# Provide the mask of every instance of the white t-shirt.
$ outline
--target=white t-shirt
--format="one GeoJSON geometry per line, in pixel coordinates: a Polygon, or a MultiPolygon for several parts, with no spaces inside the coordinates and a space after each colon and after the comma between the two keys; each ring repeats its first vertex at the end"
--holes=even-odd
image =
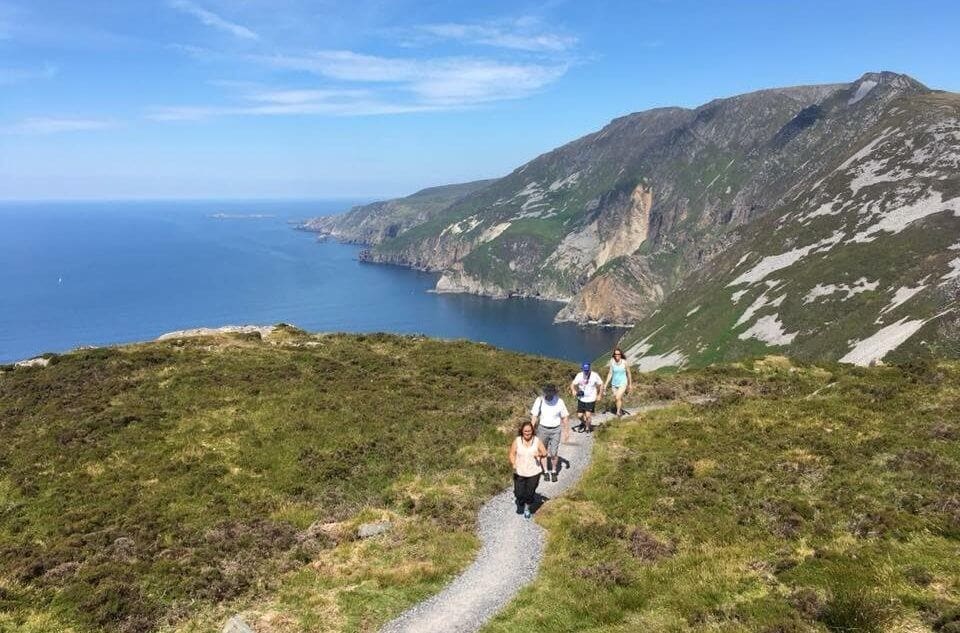
{"type": "Polygon", "coordinates": [[[536,398],[530,412],[532,416],[537,416],[539,411],[539,424],[546,428],[555,428],[561,425],[562,419],[568,417],[569,413],[563,400],[558,396],[553,404],[551,404],[541,397],[536,398]]]}
{"type": "Polygon", "coordinates": [[[595,372],[591,371],[587,378],[582,371],[578,373],[573,382],[577,389],[582,391],[583,395],[577,398],[582,402],[588,403],[597,401],[598,390],[603,384],[599,375],[595,372]]]}

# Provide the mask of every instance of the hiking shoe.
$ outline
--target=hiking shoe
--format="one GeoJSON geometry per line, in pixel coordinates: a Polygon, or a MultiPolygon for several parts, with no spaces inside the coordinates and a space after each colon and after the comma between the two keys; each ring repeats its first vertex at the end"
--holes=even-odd
{"type": "Polygon", "coordinates": [[[529,508],[530,507],[525,507],[523,513],[524,518],[529,519],[531,518],[531,512],[529,508]]]}
{"type": "Polygon", "coordinates": [[[522,514],[524,510],[523,504],[518,502],[517,501],[516,508],[516,513],[518,514],[522,514]]]}
{"type": "Polygon", "coordinates": [[[556,482],[558,481],[558,477],[556,472],[554,472],[550,474],[550,479],[552,482],[556,482]]]}

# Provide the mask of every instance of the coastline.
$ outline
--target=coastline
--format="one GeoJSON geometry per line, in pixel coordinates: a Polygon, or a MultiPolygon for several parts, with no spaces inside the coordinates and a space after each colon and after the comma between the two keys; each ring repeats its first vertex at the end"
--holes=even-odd
{"type": "MultiPolygon", "coordinates": [[[[456,268],[449,269],[420,264],[401,257],[388,259],[374,256],[372,248],[376,245],[368,241],[346,238],[328,229],[312,228],[305,222],[295,227],[298,230],[315,234],[317,242],[336,241],[337,243],[364,247],[357,256],[357,261],[366,264],[389,266],[439,275],[433,289],[426,291],[432,294],[463,294],[498,300],[521,298],[561,304],[558,315],[573,301],[573,296],[547,295],[515,289],[504,289],[492,284],[483,284],[456,268]]],[[[566,316],[554,319],[553,324],[571,324],[581,327],[591,327],[628,330],[634,327],[634,323],[618,323],[566,316]]]]}

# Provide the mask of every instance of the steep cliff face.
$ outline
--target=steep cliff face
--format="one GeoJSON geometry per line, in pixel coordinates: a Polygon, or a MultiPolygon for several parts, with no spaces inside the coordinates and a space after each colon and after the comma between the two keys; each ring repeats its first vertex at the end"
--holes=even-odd
{"type": "MultiPolygon", "coordinates": [[[[960,94],[909,91],[879,102],[881,109],[841,153],[814,152],[817,168],[800,175],[796,185],[783,194],[781,204],[744,229],[742,239],[695,271],[625,338],[622,346],[644,367],[696,365],[754,355],[781,353],[808,360],[837,360],[861,365],[928,355],[960,357],[960,94]]],[[[884,77],[868,78],[825,109],[855,105],[867,99],[883,85],[884,77]]],[[[813,149],[831,146],[824,141],[813,149]]]]}
{"type": "MultiPolygon", "coordinates": [[[[615,277],[618,286],[635,285],[641,292],[648,288],[649,280],[632,272],[650,270],[666,293],[672,291],[682,279],[731,247],[739,238],[742,228],[816,185],[830,163],[849,156],[859,137],[884,117],[891,102],[900,97],[927,93],[927,88],[907,77],[890,73],[869,73],[853,84],[764,92],[713,102],[697,109],[693,120],[678,137],[684,159],[664,159],[653,165],[647,178],[659,192],[651,214],[648,238],[642,247],[596,274],[615,277]],[[790,119],[769,116],[787,95],[819,99],[814,103],[797,109],[790,119]],[[646,262],[646,267],[634,266],[635,260],[646,262]],[[750,128],[743,127],[743,121],[754,121],[750,128]]],[[[582,312],[573,304],[560,316],[577,320],[596,318],[597,314],[582,312]]],[[[653,312],[655,303],[635,306],[631,315],[635,321],[653,312]]]]}
{"type": "Polygon", "coordinates": [[[475,189],[393,237],[375,243],[363,257],[369,261],[406,265],[443,272],[438,289],[449,292],[471,292],[495,296],[526,295],[569,301],[557,319],[631,324],[647,317],[686,280],[695,279],[717,258],[739,249],[746,231],[759,221],[820,189],[833,169],[851,156],[866,133],[897,113],[893,103],[929,95],[929,89],[908,77],[891,73],[868,73],[853,83],[772,89],[713,101],[696,109],[662,108],[621,117],[600,130],[532,160],[505,177],[475,189]]]}
{"type": "Polygon", "coordinates": [[[627,326],[632,324],[638,319],[637,315],[647,315],[662,301],[665,295],[664,287],[657,281],[657,277],[644,260],[636,258],[627,261],[612,272],[598,275],[589,281],[565,307],[560,310],[555,319],[559,322],[568,321],[598,323],[627,326]]]}

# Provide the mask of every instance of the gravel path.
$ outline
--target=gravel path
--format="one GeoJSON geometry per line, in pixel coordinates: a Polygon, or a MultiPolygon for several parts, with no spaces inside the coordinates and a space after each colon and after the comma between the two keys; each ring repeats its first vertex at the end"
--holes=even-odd
{"type": "MultiPolygon", "coordinates": [[[[544,550],[545,532],[537,523],[517,514],[512,487],[492,498],[479,511],[477,532],[483,544],[473,564],[438,594],[416,605],[381,629],[381,633],[461,633],[477,631],[513,598],[520,589],[535,579],[544,550]]],[[[540,482],[538,493],[552,499],[560,495],[577,482],[590,461],[593,442],[593,434],[571,433],[569,443],[561,445],[560,455],[564,460],[558,482],[540,482]]],[[[596,424],[602,423],[610,418],[610,414],[598,414],[593,417],[596,424]]]]}

